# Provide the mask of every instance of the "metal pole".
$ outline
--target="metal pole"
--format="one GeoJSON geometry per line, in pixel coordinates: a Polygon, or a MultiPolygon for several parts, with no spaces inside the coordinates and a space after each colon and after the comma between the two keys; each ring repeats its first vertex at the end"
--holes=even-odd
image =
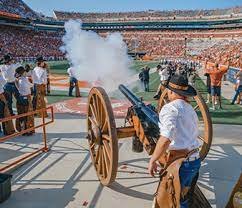
{"type": "Polygon", "coordinates": [[[185,45],[184,56],[186,59],[187,53],[187,38],[185,36],[185,45]]]}
{"type": "Polygon", "coordinates": [[[43,151],[46,152],[49,150],[47,146],[46,130],[45,121],[45,109],[42,109],[41,115],[42,115],[43,130],[43,135],[44,149],[43,151]]]}

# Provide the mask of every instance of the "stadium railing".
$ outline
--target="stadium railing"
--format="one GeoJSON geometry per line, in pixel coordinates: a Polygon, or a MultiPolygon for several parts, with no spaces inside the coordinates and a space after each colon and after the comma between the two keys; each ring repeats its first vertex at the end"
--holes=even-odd
{"type": "Polygon", "coordinates": [[[12,116],[7,118],[1,119],[0,120],[1,123],[20,118],[28,116],[33,116],[38,113],[39,114],[41,114],[41,123],[37,125],[19,132],[16,132],[10,135],[7,135],[1,138],[0,139],[0,143],[2,143],[6,141],[17,137],[22,135],[26,133],[42,127],[43,132],[42,133],[42,138],[43,146],[34,150],[33,152],[27,153],[6,165],[5,165],[1,167],[0,165],[0,173],[8,172],[9,171],[16,168],[19,165],[38,155],[42,152],[47,152],[49,149],[47,145],[46,126],[54,122],[54,118],[53,105],[49,107],[30,112],[23,114],[12,116]],[[50,112],[50,120],[46,122],[45,114],[46,112],[50,112]]]}

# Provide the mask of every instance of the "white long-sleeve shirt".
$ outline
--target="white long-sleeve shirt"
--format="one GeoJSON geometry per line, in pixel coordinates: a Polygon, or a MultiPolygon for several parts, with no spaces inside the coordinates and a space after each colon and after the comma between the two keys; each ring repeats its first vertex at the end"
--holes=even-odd
{"type": "Polygon", "coordinates": [[[32,75],[33,83],[36,84],[46,84],[47,82],[47,73],[46,69],[45,69],[41,67],[35,67],[33,70],[32,75]]]}
{"type": "Polygon", "coordinates": [[[75,68],[71,67],[67,69],[67,74],[68,72],[69,77],[74,77],[74,69],[75,68]]]}
{"type": "Polygon", "coordinates": [[[0,65],[0,70],[2,73],[2,75],[6,82],[14,82],[15,80],[15,69],[17,68],[16,64],[5,65],[4,63],[4,65],[0,65]]]}
{"type": "Polygon", "coordinates": [[[4,89],[3,89],[6,82],[1,73],[0,74],[0,93],[1,95],[4,91],[4,89]]]}
{"type": "Polygon", "coordinates": [[[164,70],[159,70],[160,79],[161,81],[165,81],[168,80],[169,76],[167,68],[162,69],[164,70]]]}
{"type": "Polygon", "coordinates": [[[31,87],[33,87],[33,84],[29,82],[28,78],[23,76],[22,78],[21,76],[18,80],[18,88],[20,95],[25,96],[30,95],[31,93],[31,87]]]}
{"type": "Polygon", "coordinates": [[[159,125],[160,131],[160,135],[161,135],[169,139],[171,142],[168,149],[171,150],[178,150],[185,149],[192,150],[198,148],[200,145],[198,138],[199,134],[198,122],[198,118],[196,113],[190,104],[181,99],[177,99],[165,105],[161,110],[159,114],[159,119],[160,121],[159,125]]]}

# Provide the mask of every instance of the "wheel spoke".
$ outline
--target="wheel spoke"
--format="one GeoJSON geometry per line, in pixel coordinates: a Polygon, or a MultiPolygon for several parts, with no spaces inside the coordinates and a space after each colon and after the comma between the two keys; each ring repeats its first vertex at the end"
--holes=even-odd
{"type": "Polygon", "coordinates": [[[111,160],[111,149],[107,141],[105,140],[103,140],[104,148],[105,151],[108,157],[109,161],[111,160]]]}
{"type": "Polygon", "coordinates": [[[104,123],[103,122],[102,113],[102,106],[103,108],[100,97],[97,101],[97,106],[99,117],[100,124],[104,123]]]}
{"type": "Polygon", "coordinates": [[[95,146],[95,142],[92,144],[90,144],[90,149],[91,149],[95,146]]]}
{"type": "Polygon", "coordinates": [[[107,119],[106,118],[102,127],[101,130],[102,133],[105,132],[106,129],[107,131],[108,123],[107,119]]]}
{"type": "Polygon", "coordinates": [[[93,116],[96,121],[96,123],[98,123],[96,110],[94,106],[91,104],[90,103],[90,108],[93,116]]]}
{"type": "Polygon", "coordinates": [[[196,105],[194,108],[195,112],[199,107],[199,105],[196,105]]]}
{"type": "Polygon", "coordinates": [[[99,157],[97,167],[98,165],[97,170],[100,175],[104,174],[103,173],[103,166],[102,168],[103,160],[102,162],[103,159],[101,146],[100,145],[99,153],[99,157]]]}
{"type": "Polygon", "coordinates": [[[100,154],[101,158],[101,173],[103,174],[101,174],[105,179],[107,175],[107,172],[105,167],[105,163],[104,159],[105,161],[104,156],[103,148],[101,146],[101,156],[100,154]]]}
{"type": "Polygon", "coordinates": [[[99,145],[96,153],[95,162],[97,164],[97,166],[100,158],[100,147],[99,145]]]}
{"type": "Polygon", "coordinates": [[[198,138],[204,142],[207,143],[204,138],[205,137],[203,137],[199,135],[198,138]]]}
{"type": "Polygon", "coordinates": [[[97,126],[98,126],[98,125],[94,119],[89,116],[88,117],[88,118],[92,124],[92,125],[97,126]]]}
{"type": "Polygon", "coordinates": [[[93,96],[93,105],[96,112],[96,117],[98,120],[97,120],[100,124],[100,118],[99,120],[100,117],[99,118],[98,104],[98,97],[97,96],[93,96]]]}
{"type": "Polygon", "coordinates": [[[111,142],[111,139],[109,135],[107,134],[102,134],[102,138],[106,140],[111,142]]]}
{"type": "Polygon", "coordinates": [[[105,150],[103,149],[104,164],[104,167],[105,171],[104,171],[106,174],[107,177],[109,169],[110,165],[110,162],[105,150]]]}

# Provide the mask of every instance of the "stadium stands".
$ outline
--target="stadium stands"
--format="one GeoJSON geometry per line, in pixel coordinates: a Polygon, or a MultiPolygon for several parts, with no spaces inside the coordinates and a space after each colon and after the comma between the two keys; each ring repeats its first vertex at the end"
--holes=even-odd
{"type": "Polygon", "coordinates": [[[55,11],[54,13],[57,20],[50,17],[42,17],[30,8],[21,0],[0,0],[0,56],[7,53],[12,54],[15,58],[22,59],[34,59],[37,55],[41,55],[52,60],[57,59],[63,59],[64,55],[59,49],[62,44],[61,38],[64,33],[64,24],[63,20],[80,18],[84,21],[83,28],[96,30],[100,35],[105,36],[110,32],[117,30],[121,32],[130,50],[144,52],[149,56],[156,57],[180,57],[185,56],[194,57],[200,60],[218,61],[223,64],[229,64],[235,67],[242,67],[241,59],[242,35],[242,6],[226,9],[204,10],[192,10],[182,11],[178,10],[170,11],[154,11],[134,12],[112,13],[85,13],[63,12],[55,11]],[[20,19],[11,20],[10,15],[15,15],[20,19]],[[169,20],[162,26],[164,19],[169,20]],[[9,20],[6,19],[6,14],[9,14],[9,20]],[[192,21],[195,19],[199,19],[199,21],[192,21]],[[1,22],[1,15],[4,19],[1,22]],[[153,21],[158,21],[159,25],[153,21]],[[171,29],[170,24],[174,28],[171,29]],[[228,24],[230,29],[227,29],[228,24]],[[106,21],[111,23],[105,23],[106,21]]]}
{"type": "Polygon", "coordinates": [[[178,19],[203,19],[201,18],[210,19],[214,19],[237,16],[242,13],[242,6],[236,7],[224,9],[204,10],[184,10],[162,11],[154,11],[154,10],[135,12],[127,12],[105,13],[86,13],[70,12],[58,11],[54,11],[54,15],[56,19],[61,20],[76,19],[80,19],[84,22],[109,22],[132,21],[155,21],[167,19],[173,19],[171,20],[178,19]]]}
{"type": "Polygon", "coordinates": [[[24,18],[36,19],[40,16],[29,7],[21,0],[0,0],[0,12],[5,12],[11,14],[15,14],[20,16],[24,18]]]}
{"type": "Polygon", "coordinates": [[[63,34],[54,32],[42,31],[36,31],[28,29],[24,29],[16,27],[6,26],[0,26],[1,33],[0,34],[0,47],[1,49],[0,54],[1,58],[4,54],[9,53],[13,55],[14,57],[19,58],[25,59],[26,58],[35,57],[39,55],[43,55],[44,57],[48,57],[52,59],[57,59],[64,56],[59,49],[61,45],[61,38],[63,34]]]}

